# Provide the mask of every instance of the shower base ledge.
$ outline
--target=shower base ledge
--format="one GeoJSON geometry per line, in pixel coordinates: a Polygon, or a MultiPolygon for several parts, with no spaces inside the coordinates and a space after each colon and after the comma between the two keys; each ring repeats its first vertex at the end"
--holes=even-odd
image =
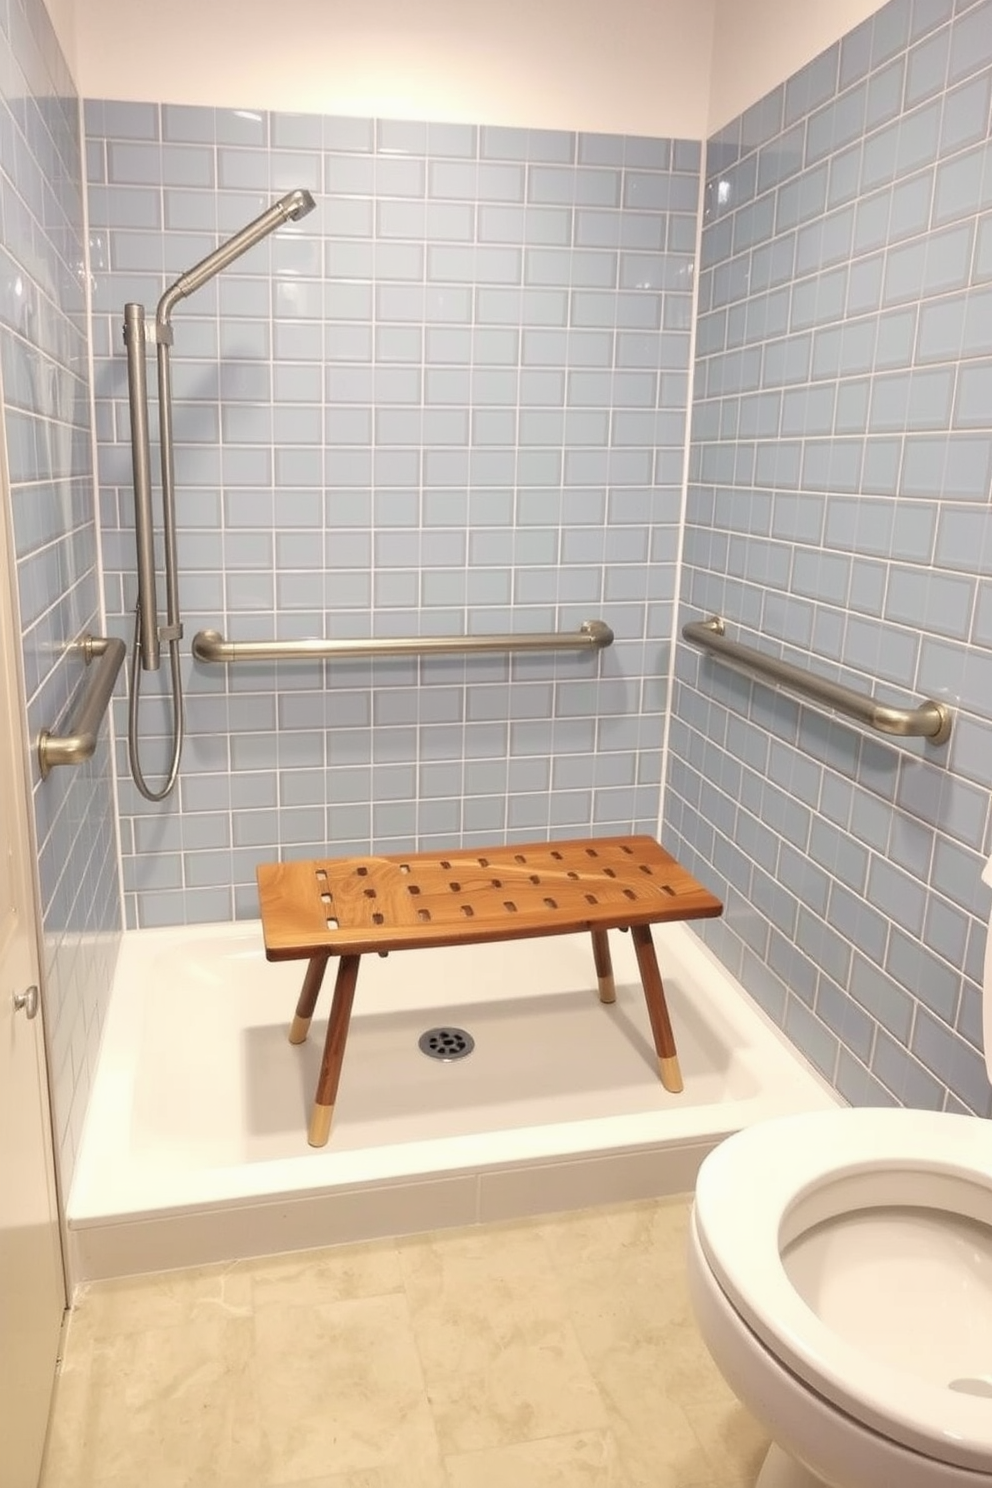
{"type": "Polygon", "coordinates": [[[324,1150],[309,1147],[305,1129],[328,1008],[320,1002],[308,1043],[290,1047],[286,1034],[298,991],[298,965],[266,963],[258,921],[125,933],[66,1214],[70,1283],[523,1217],[691,1191],[700,1162],[725,1136],[759,1119],[839,1102],[689,928],[679,924],[656,927],[655,939],[685,1080],[685,1092],[671,1095],[661,1087],[631,938],[611,935],[618,1001],[600,1004],[588,935],[368,957],[353,1015],[331,1142],[324,1150]],[[476,1041],[471,1057],[447,1063],[423,1057],[417,1035],[437,1024],[466,1029],[476,1041]]]}

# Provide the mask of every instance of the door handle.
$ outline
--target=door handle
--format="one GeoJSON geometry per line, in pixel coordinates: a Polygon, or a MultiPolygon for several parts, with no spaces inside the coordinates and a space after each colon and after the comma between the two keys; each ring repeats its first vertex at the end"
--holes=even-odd
{"type": "Polygon", "coordinates": [[[32,985],[23,992],[13,994],[12,1002],[15,1012],[23,1010],[29,1020],[34,1019],[39,1011],[39,990],[37,985],[32,985]]]}

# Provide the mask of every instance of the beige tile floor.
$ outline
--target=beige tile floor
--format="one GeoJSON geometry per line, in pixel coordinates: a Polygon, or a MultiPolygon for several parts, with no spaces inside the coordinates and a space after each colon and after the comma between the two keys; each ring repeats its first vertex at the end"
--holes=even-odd
{"type": "Polygon", "coordinates": [[[683,1262],[689,1202],[669,1199],[95,1284],[80,1294],[73,1312],[55,1402],[43,1488],[443,1488],[744,1488],[754,1482],[766,1440],[721,1381],[693,1324],[683,1262]]]}

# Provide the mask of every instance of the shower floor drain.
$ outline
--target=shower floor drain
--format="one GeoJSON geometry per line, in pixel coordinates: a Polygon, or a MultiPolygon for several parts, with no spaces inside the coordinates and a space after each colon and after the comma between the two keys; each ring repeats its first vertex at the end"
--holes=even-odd
{"type": "Polygon", "coordinates": [[[461,1059],[471,1054],[475,1046],[474,1038],[465,1030],[454,1027],[437,1027],[426,1030],[420,1037],[418,1043],[420,1050],[429,1057],[446,1062],[461,1059]]]}

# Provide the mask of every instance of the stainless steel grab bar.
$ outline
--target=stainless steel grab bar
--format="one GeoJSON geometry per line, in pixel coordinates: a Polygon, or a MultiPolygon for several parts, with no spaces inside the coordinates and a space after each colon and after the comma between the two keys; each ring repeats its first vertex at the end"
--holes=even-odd
{"type": "Polygon", "coordinates": [[[369,656],[415,656],[465,653],[550,650],[599,650],[613,644],[614,632],[601,620],[585,621],[577,633],[519,633],[452,636],[437,635],[422,637],[311,639],[279,641],[228,641],[217,631],[209,629],[195,633],[192,644],[193,655],[199,661],[221,663],[256,661],[315,660],[369,656]]]}
{"type": "Polygon", "coordinates": [[[68,735],[56,736],[46,730],[39,735],[37,746],[40,773],[45,779],[55,765],[77,765],[92,757],[95,751],[99,727],[108,706],[126,650],[124,641],[118,638],[100,638],[87,635],[72,649],[81,652],[88,668],[94,658],[99,658],[97,665],[87,679],[82,702],[73,730],[68,735]]]}
{"type": "Polygon", "coordinates": [[[900,737],[926,737],[934,744],[946,744],[951,732],[952,712],[945,705],[929,700],[913,708],[894,707],[877,702],[873,697],[726,638],[722,618],[714,617],[706,621],[685,623],[681,631],[685,640],[713,654],[729,666],[851,717],[882,733],[900,737]]]}

